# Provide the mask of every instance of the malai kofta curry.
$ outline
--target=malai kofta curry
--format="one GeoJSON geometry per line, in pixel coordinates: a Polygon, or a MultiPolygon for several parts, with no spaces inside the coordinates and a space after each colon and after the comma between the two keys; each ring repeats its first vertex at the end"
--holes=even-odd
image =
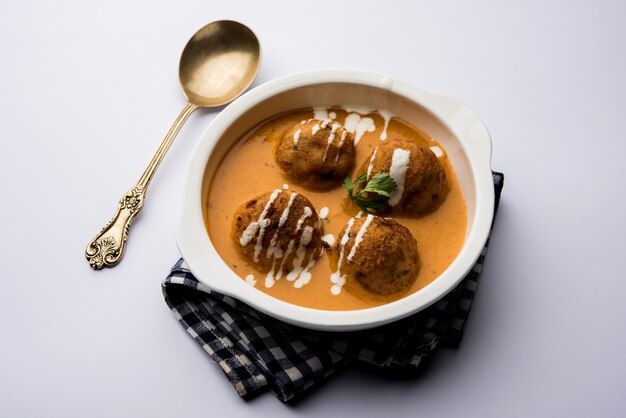
{"type": "Polygon", "coordinates": [[[421,289],[440,275],[456,257],[463,245],[466,229],[466,206],[458,181],[444,149],[424,132],[387,112],[334,107],[329,109],[300,110],[278,115],[256,126],[233,145],[216,170],[204,206],[208,232],[217,251],[230,268],[250,285],[274,297],[301,306],[329,310],[350,310],[367,308],[391,302],[421,289]]]}

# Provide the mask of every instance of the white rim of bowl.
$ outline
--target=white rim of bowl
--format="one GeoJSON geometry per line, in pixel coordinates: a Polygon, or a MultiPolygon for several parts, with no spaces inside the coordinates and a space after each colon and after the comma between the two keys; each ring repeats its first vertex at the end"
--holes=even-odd
{"type": "Polygon", "coordinates": [[[231,296],[279,320],[306,328],[331,331],[345,331],[371,328],[395,321],[417,312],[436,302],[455,287],[471,269],[480,255],[488,238],[492,221],[495,197],[493,188],[491,166],[491,139],[486,127],[469,108],[457,100],[442,94],[424,90],[385,75],[355,69],[324,69],[303,72],[284,76],[267,82],[249,91],[228,106],[208,125],[193,151],[188,170],[183,198],[183,211],[177,234],[178,247],[190,270],[202,285],[201,290],[211,290],[231,296]],[[463,147],[473,174],[476,191],[476,203],[475,218],[461,251],[449,267],[431,283],[414,293],[396,301],[372,308],[347,311],[332,311],[307,308],[279,300],[247,284],[229,268],[216,251],[206,231],[202,209],[201,193],[206,165],[214,146],[227,129],[240,115],[256,105],[277,94],[301,87],[336,83],[362,85],[389,91],[414,102],[428,110],[453,133],[463,147]]]}

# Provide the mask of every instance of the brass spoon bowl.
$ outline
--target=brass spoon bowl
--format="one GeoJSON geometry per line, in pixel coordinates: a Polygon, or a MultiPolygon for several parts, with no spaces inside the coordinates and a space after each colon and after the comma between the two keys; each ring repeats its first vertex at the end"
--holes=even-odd
{"type": "Polygon", "coordinates": [[[246,25],[233,21],[224,20],[211,23],[198,30],[188,42],[181,55],[179,70],[179,79],[185,95],[188,101],[163,140],[156,153],[142,174],[138,182],[120,199],[116,214],[111,220],[88,244],[85,255],[91,267],[97,269],[115,266],[122,257],[131,222],[143,206],[148,185],[171,144],[182,126],[192,112],[201,107],[215,107],[224,105],[234,100],[248,88],[257,74],[261,60],[261,51],[259,41],[255,35],[246,25]]]}

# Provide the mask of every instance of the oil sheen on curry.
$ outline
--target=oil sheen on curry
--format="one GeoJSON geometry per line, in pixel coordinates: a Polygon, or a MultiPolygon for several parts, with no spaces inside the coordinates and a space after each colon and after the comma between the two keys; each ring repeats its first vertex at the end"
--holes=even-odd
{"type": "Polygon", "coordinates": [[[305,307],[329,310],[351,310],[367,308],[397,300],[422,288],[439,276],[453,261],[462,247],[466,230],[466,206],[458,181],[444,149],[424,132],[387,112],[334,107],[327,109],[308,109],[281,114],[259,124],[236,142],[221,162],[212,179],[205,207],[208,233],[217,251],[231,269],[251,286],[281,300],[305,307]]]}

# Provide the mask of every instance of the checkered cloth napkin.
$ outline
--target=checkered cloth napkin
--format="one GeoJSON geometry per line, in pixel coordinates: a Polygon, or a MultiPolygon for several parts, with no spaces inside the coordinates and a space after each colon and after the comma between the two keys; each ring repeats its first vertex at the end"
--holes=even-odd
{"type": "MultiPolygon", "coordinates": [[[[191,273],[182,258],[176,263],[162,285],[163,294],[166,302],[182,326],[222,369],[239,395],[248,398],[270,389],[281,401],[293,400],[329,377],[350,362],[361,362],[377,368],[406,374],[417,371],[439,346],[457,347],[460,342],[475,292],[487,248],[487,244],[475,265],[459,285],[435,304],[417,314],[387,325],[364,331],[338,333],[314,331],[282,323],[230,297],[215,293],[199,282],[191,273]]],[[[504,180],[503,174],[493,172],[497,208],[504,180]]]]}

